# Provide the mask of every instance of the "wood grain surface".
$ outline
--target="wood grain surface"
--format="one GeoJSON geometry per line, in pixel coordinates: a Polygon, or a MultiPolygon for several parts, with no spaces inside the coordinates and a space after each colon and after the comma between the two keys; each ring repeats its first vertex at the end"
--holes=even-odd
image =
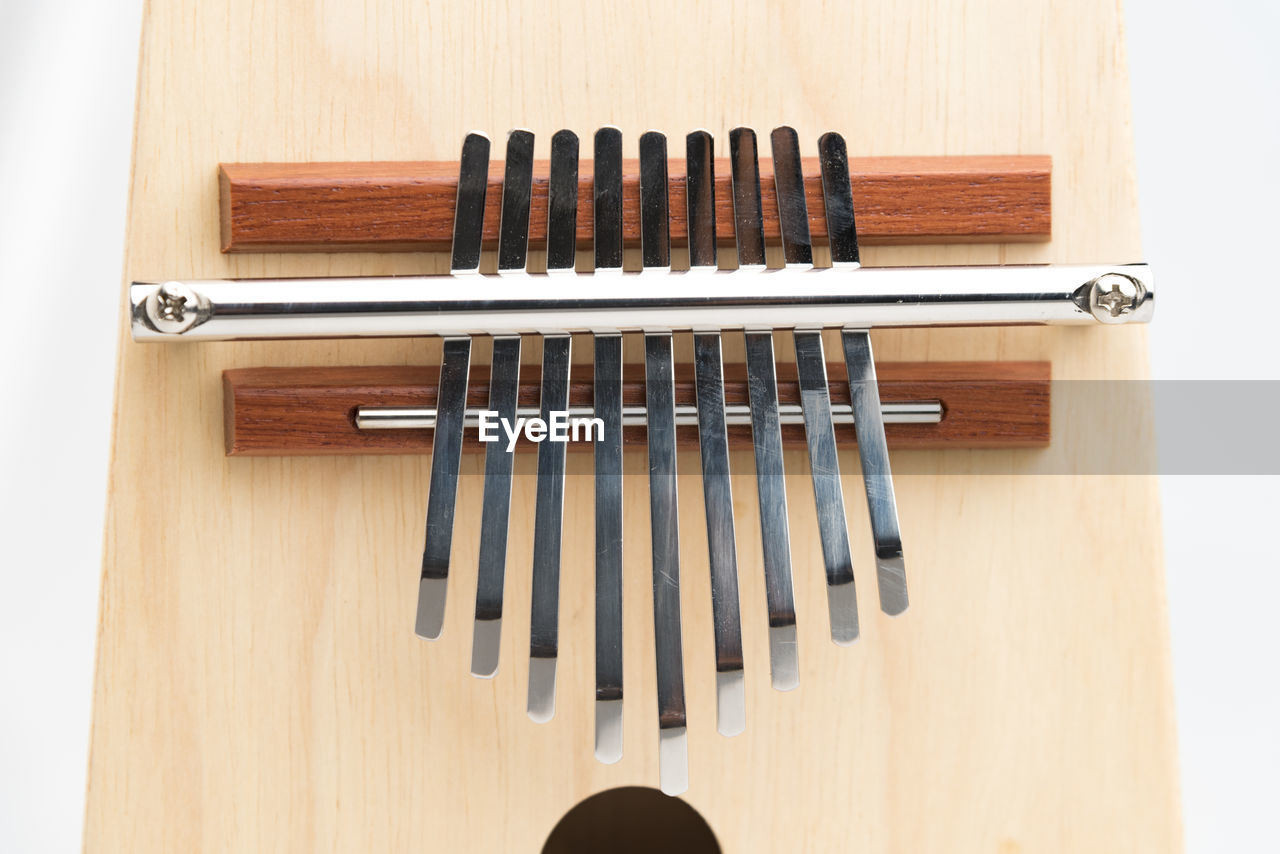
{"type": "MultiPolygon", "coordinates": [[[[249,368],[224,371],[225,442],[228,455],[394,454],[430,452],[433,433],[430,429],[396,430],[358,430],[353,415],[359,406],[435,407],[438,393],[438,367],[373,367],[345,368],[249,368]]],[[[1045,446],[1050,441],[1050,365],[1046,362],[987,362],[965,363],[918,362],[877,365],[882,402],[938,400],[943,404],[944,416],[940,424],[886,424],[890,448],[977,448],[1045,446]]],[[[590,406],[593,399],[592,366],[579,364],[572,369],[569,393],[570,406],[590,406]]],[[[748,404],[745,365],[724,365],[726,404],[748,404]]],[[[645,406],[643,365],[624,366],[623,406],[645,406]]],[[[489,397],[489,366],[477,365],[470,372],[467,406],[487,408],[489,397]]],[[[532,364],[521,369],[517,405],[538,407],[541,370],[532,364]]],[[[802,402],[794,364],[782,363],[777,369],[778,397],[783,405],[802,402]]],[[[675,405],[696,405],[693,364],[675,366],[675,405]]],[[[849,405],[847,373],[842,361],[827,364],[832,403],[849,405]]],[[[731,448],[752,448],[751,428],[745,424],[728,427],[731,448]]],[[[783,446],[805,448],[804,425],[782,425],[783,446]]],[[[697,453],[699,443],[696,425],[677,427],[677,445],[697,453]]],[[[624,428],[624,444],[643,448],[647,440],[643,426],[624,428]]],[[[464,452],[484,449],[474,429],[464,432],[464,452]]],[[[836,426],[838,441],[857,444],[852,424],[836,426]]],[[[537,446],[522,439],[516,448],[531,452],[537,446]]]]}
{"type": "MultiPolygon", "coordinates": [[[[234,368],[440,364],[437,340],[131,344],[122,315],[89,771],[85,848],[92,852],[537,852],[561,817],[584,798],[611,787],[658,784],[647,464],[643,451],[625,455],[625,757],[609,767],[593,759],[592,481],[588,454],[569,455],[556,718],[540,726],[525,715],[534,460],[517,457],[500,668],[493,681],[469,676],[482,458],[463,459],[449,604],[441,640],[426,644],[412,634],[430,460],[426,456],[226,457],[223,446],[222,372],[234,368]]],[[[643,130],[706,127],[724,148],[730,127],[794,124],[804,145],[835,128],[855,155],[1050,154],[1054,164],[1051,242],[867,248],[866,265],[1141,261],[1121,8],[1113,0],[671,3],[562,2],[466,4],[150,0],[144,17],[125,279],[443,273],[448,260],[436,254],[227,255],[220,251],[217,163],[451,160],[467,130],[530,127],[544,144],[558,127],[620,126],[630,154],[643,130]]],[[[856,450],[841,452],[863,634],[851,649],[832,645],[806,453],[786,452],[801,673],[796,692],[771,690],[753,455],[733,453],[748,730],[734,739],[717,736],[705,518],[697,455],[679,456],[680,550],[691,786],[683,799],[705,817],[725,852],[1177,852],[1181,846],[1174,725],[1156,477],[1075,474],[1119,446],[1154,472],[1151,413],[1142,405],[1085,414],[1053,400],[1054,439],[1046,449],[895,452],[911,608],[896,619],[878,614],[870,537],[856,450]]],[[[1055,381],[1147,378],[1146,331],[1128,326],[877,331],[877,358],[886,361],[1051,361],[1055,381]]],[[[626,341],[627,361],[640,362],[641,341],[626,341]]]]}
{"type": "MultiPolygon", "coordinates": [[[[219,171],[222,247],[225,252],[447,250],[451,242],[458,164],[447,162],[221,164],[219,171]]],[[[1044,156],[1011,156],[851,158],[850,173],[861,241],[866,244],[1043,241],[1051,234],[1051,158],[1044,156]]],[[[677,246],[687,242],[687,200],[685,160],[673,158],[669,163],[670,237],[677,246]]],[[[803,163],[811,235],[816,242],[825,241],[827,230],[818,157],[805,157],[803,163]]],[[[549,160],[535,161],[530,216],[530,245],[543,246],[546,236],[549,160]]],[[[494,142],[486,204],[485,245],[496,249],[503,169],[501,142],[494,142]]],[[[725,245],[734,241],[730,170],[728,159],[716,159],[717,237],[725,245]]],[[[624,239],[631,245],[639,245],[639,160],[624,161],[624,239]]],[[[593,218],[592,163],[585,158],[579,165],[577,233],[580,248],[591,247],[593,218]]],[[[760,161],[762,206],[766,240],[781,239],[772,165],[766,146],[760,161]]],[[[591,136],[583,128],[582,150],[590,152],[591,136]]],[[[683,145],[678,133],[669,142],[673,152],[683,145]]],[[[763,145],[770,128],[756,129],[763,145]]]]}

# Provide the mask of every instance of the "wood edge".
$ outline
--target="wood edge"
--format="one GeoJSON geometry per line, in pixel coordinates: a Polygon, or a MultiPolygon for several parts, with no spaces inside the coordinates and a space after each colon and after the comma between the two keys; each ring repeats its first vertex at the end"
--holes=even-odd
{"type": "Polygon", "coordinates": [[[219,200],[220,208],[219,222],[220,232],[220,252],[229,253],[242,250],[234,249],[233,218],[231,211],[232,201],[232,181],[227,170],[228,164],[219,164],[218,169],[219,200]]]}
{"type": "Polygon", "coordinates": [[[224,432],[223,441],[226,456],[234,456],[239,453],[235,442],[237,434],[236,430],[237,390],[241,387],[236,384],[234,375],[236,370],[225,370],[222,376],[223,398],[223,428],[224,432]]]}

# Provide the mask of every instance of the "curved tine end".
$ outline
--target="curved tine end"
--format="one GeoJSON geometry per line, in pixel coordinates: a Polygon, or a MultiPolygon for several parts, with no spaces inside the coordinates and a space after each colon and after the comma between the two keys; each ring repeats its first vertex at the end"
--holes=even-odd
{"type": "Polygon", "coordinates": [[[790,691],[799,686],[799,673],[797,649],[797,634],[796,627],[793,623],[779,626],[770,626],[769,631],[771,682],[774,689],[780,691],[790,691]]]}
{"type": "Polygon", "coordinates": [[[596,722],[594,754],[597,760],[603,764],[609,765],[617,763],[623,756],[623,700],[597,700],[595,704],[596,710],[596,722]]]}
{"type": "Polygon", "coordinates": [[[833,131],[829,131],[819,136],[819,145],[825,148],[829,145],[837,145],[841,150],[845,149],[846,145],[844,137],[840,133],[833,131]]]}
{"type": "Polygon", "coordinates": [[[837,646],[849,646],[855,643],[859,636],[859,622],[855,584],[851,580],[842,584],[828,585],[828,598],[831,639],[837,646]]]}
{"type": "Polygon", "coordinates": [[[646,131],[640,136],[640,140],[642,143],[648,140],[661,140],[665,142],[667,137],[662,131],[651,129],[646,131]]]}
{"type": "Polygon", "coordinates": [[[472,130],[467,133],[465,139],[469,140],[475,138],[482,139],[487,142],[491,142],[491,138],[486,132],[478,130],[472,130]]]}
{"type": "Polygon", "coordinates": [[[553,144],[557,142],[570,141],[577,145],[579,138],[574,131],[567,129],[562,129],[553,134],[552,139],[553,144]]]}
{"type": "Polygon", "coordinates": [[[447,578],[421,578],[415,623],[415,632],[418,637],[427,640],[437,640],[442,634],[447,587],[447,578]]]}
{"type": "Polygon", "coordinates": [[[909,601],[908,596],[904,557],[900,548],[888,553],[876,554],[877,576],[882,611],[888,616],[896,616],[907,610],[909,601]]]}
{"type": "Polygon", "coordinates": [[[731,140],[742,136],[747,136],[754,140],[756,138],[756,134],[753,128],[745,126],[734,127],[730,132],[730,136],[731,140]]]}
{"type": "Polygon", "coordinates": [[[532,130],[525,128],[515,128],[508,131],[507,139],[510,140],[514,137],[518,137],[527,136],[531,138],[535,136],[532,130]]]}
{"type": "Polygon", "coordinates": [[[698,128],[691,131],[686,135],[686,139],[689,140],[697,138],[705,138],[714,139],[714,135],[706,128],[698,128]]]}
{"type": "Polygon", "coordinates": [[[798,140],[798,135],[796,131],[792,126],[786,125],[781,125],[773,129],[770,135],[772,141],[776,141],[780,138],[786,141],[798,140]]]}
{"type": "Polygon", "coordinates": [[[554,717],[555,705],[557,659],[552,657],[532,657],[530,660],[527,713],[534,722],[541,723],[549,722],[554,717]]]}
{"type": "Polygon", "coordinates": [[[621,137],[622,133],[620,127],[613,125],[604,125],[597,129],[594,135],[594,138],[598,139],[602,137],[614,136],[621,137]]]}
{"type": "Polygon", "coordinates": [[[689,782],[688,773],[688,747],[686,727],[683,726],[660,730],[659,763],[660,789],[664,794],[674,797],[687,791],[689,782]]]}
{"type": "Polygon", "coordinates": [[[478,678],[491,679],[495,676],[498,668],[501,632],[501,618],[492,620],[474,620],[471,673],[478,678]]]}

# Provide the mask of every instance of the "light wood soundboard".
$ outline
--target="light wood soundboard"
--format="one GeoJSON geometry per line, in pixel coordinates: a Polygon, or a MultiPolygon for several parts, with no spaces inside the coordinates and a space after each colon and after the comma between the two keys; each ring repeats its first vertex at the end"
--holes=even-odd
{"type": "MultiPolygon", "coordinates": [[[[625,758],[611,767],[592,758],[593,634],[590,454],[569,454],[558,714],[537,725],[524,714],[534,460],[517,459],[501,670],[492,682],[468,676],[482,459],[464,457],[451,598],[442,641],[424,644],[412,631],[429,468],[427,456],[229,458],[223,453],[222,370],[263,366],[438,365],[436,340],[135,345],[121,332],[87,809],[88,851],[538,851],[561,816],[590,794],[625,785],[655,786],[658,776],[645,452],[627,452],[625,758]]],[[[434,254],[228,255],[219,252],[219,162],[450,160],[466,130],[531,127],[544,145],[554,129],[620,125],[630,146],[650,126],[673,132],[793,123],[804,141],[838,129],[854,155],[1053,155],[1053,233],[1051,243],[866,248],[866,265],[1141,260],[1121,9],[1106,0],[967,3],[567,3],[454,4],[150,0],[144,19],[125,279],[444,272],[448,260],[434,254]]],[[[724,851],[989,852],[1177,851],[1181,845],[1171,681],[1155,478],[1036,473],[1106,452],[1111,431],[1077,429],[1076,414],[1056,407],[1049,451],[900,451],[913,473],[897,479],[913,606],[897,619],[863,608],[863,636],[851,650],[832,645],[804,451],[788,452],[801,674],[797,692],[771,690],[751,453],[734,456],[748,731],[730,739],[715,734],[710,600],[697,454],[683,454],[680,498],[691,786],[684,799],[708,821],[724,851]]],[[[1142,327],[930,330],[876,333],[877,357],[892,360],[1050,360],[1055,379],[1147,377],[1146,337],[1142,327]]],[[[841,453],[855,559],[872,554],[853,451],[841,453]]],[[[1110,430],[1149,437],[1149,411],[1113,412],[1110,430]]],[[[859,599],[875,603],[874,573],[860,569],[859,599]]]]}

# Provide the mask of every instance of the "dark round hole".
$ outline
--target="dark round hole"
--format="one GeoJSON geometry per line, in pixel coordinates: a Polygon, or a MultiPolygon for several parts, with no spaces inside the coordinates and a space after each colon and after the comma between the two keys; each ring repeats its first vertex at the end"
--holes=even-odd
{"type": "Polygon", "coordinates": [[[622,787],[596,794],[574,806],[553,829],[542,850],[542,854],[576,854],[606,851],[616,854],[664,852],[668,854],[720,854],[721,850],[710,827],[697,811],[680,799],[666,796],[657,789],[642,787],[622,787]]]}

